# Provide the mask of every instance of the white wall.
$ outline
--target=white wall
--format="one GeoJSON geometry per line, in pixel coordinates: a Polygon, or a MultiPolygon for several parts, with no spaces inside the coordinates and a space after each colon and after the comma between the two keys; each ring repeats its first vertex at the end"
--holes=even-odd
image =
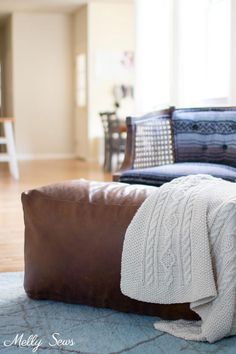
{"type": "Polygon", "coordinates": [[[16,138],[17,152],[24,157],[53,157],[73,154],[74,148],[73,125],[73,95],[72,74],[73,70],[72,59],[72,19],[70,15],[58,14],[14,13],[12,17],[13,71],[14,113],[16,120],[16,138]]]}
{"type": "MultiPolygon", "coordinates": [[[[76,60],[77,56],[82,54],[86,56],[86,65],[87,63],[88,41],[88,6],[83,6],[75,13],[73,22],[74,26],[74,65],[76,64],[76,60]]],[[[88,142],[88,108],[87,104],[88,100],[84,106],[79,106],[75,99],[75,110],[76,114],[75,125],[76,155],[83,159],[89,159],[88,142]]],[[[74,84],[74,94],[76,93],[77,85],[75,77],[74,84]]],[[[76,74],[76,67],[75,70],[75,76],[79,74],[76,74]]],[[[87,89],[86,92],[88,94],[87,89]]],[[[86,69],[87,71],[87,64],[86,69]]],[[[87,81],[86,84],[87,87],[87,81]]]]}
{"type": "Polygon", "coordinates": [[[100,137],[102,134],[102,129],[100,119],[98,113],[105,110],[114,110],[114,100],[112,94],[112,92],[114,85],[125,84],[134,84],[134,77],[128,78],[127,82],[120,82],[111,76],[109,79],[98,78],[96,74],[97,56],[100,52],[112,52],[135,51],[135,26],[134,22],[135,18],[134,13],[134,4],[130,3],[122,3],[118,2],[114,3],[100,3],[89,3],[89,10],[89,80],[88,78],[90,104],[89,109],[89,126],[90,138],[100,137]]]}
{"type": "Polygon", "coordinates": [[[13,114],[16,118],[15,130],[17,151],[18,155],[23,158],[40,158],[70,156],[76,151],[78,156],[87,159],[98,159],[99,145],[102,139],[102,128],[98,111],[113,109],[112,87],[118,82],[97,80],[95,73],[96,55],[97,51],[134,51],[134,4],[117,1],[113,3],[92,3],[79,10],[82,16],[68,14],[24,12],[13,13],[9,22],[9,36],[7,40],[12,58],[10,74],[12,74],[12,87],[8,85],[10,91],[7,95],[9,114],[13,114]],[[75,61],[76,55],[85,51],[88,57],[88,105],[82,109],[75,106],[75,61]],[[73,17],[75,26],[73,33],[73,17]]]}
{"type": "Polygon", "coordinates": [[[134,84],[134,77],[129,77],[127,82],[120,81],[110,75],[109,79],[96,76],[97,56],[101,53],[108,53],[130,51],[134,51],[135,47],[134,3],[122,2],[118,0],[112,3],[102,2],[91,2],[85,7],[78,10],[77,14],[74,18],[75,24],[75,50],[76,54],[85,52],[87,56],[87,102],[85,108],[76,109],[76,115],[77,127],[76,131],[77,149],[76,148],[77,156],[92,160],[98,160],[101,151],[103,152],[102,146],[103,140],[103,131],[101,122],[99,112],[109,110],[114,110],[113,86],[123,84],[134,84]],[[83,38],[80,37],[82,32],[85,39],[87,37],[87,45],[84,44],[83,38]],[[81,21],[83,21],[83,25],[81,29],[81,21]],[[83,122],[86,116],[86,124],[83,122]],[[82,127],[85,127],[82,131],[82,127]]]}

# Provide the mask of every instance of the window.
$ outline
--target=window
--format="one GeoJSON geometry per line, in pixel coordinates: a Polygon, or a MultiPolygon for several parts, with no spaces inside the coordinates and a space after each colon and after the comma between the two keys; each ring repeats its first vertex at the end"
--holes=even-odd
{"type": "Polygon", "coordinates": [[[136,106],[138,112],[145,112],[157,109],[162,106],[172,105],[181,106],[223,105],[229,103],[230,79],[230,36],[231,28],[230,13],[231,0],[136,0],[136,50],[136,106]]]}
{"type": "Polygon", "coordinates": [[[179,11],[177,20],[178,24],[178,38],[176,39],[178,44],[177,52],[178,69],[177,102],[181,105],[193,105],[226,104],[229,97],[230,41],[230,0],[179,0],[179,11]]]}
{"type": "Polygon", "coordinates": [[[207,74],[206,81],[206,97],[209,99],[227,100],[229,98],[230,66],[230,0],[211,0],[208,5],[207,18],[207,47],[206,64],[207,68],[206,70],[207,74]]]}
{"type": "Polygon", "coordinates": [[[83,107],[86,106],[86,58],[85,54],[79,54],[76,59],[76,102],[79,107],[83,107]]]}
{"type": "Polygon", "coordinates": [[[137,109],[137,113],[143,113],[147,111],[158,109],[161,105],[168,105],[170,100],[170,87],[171,49],[171,19],[170,15],[171,11],[171,0],[137,0],[136,21],[136,76],[135,98],[137,109]]]}

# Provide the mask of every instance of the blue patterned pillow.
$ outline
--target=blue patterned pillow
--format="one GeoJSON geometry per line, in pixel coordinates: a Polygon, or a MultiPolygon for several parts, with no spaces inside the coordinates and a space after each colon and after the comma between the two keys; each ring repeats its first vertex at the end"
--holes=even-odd
{"type": "Polygon", "coordinates": [[[223,164],[236,167],[236,108],[215,108],[213,109],[186,109],[174,111],[172,118],[174,139],[175,155],[175,162],[203,162],[223,164]]]}

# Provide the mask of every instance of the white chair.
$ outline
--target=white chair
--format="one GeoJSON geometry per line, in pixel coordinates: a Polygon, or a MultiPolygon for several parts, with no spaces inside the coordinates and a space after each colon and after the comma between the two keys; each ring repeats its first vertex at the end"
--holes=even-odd
{"type": "Polygon", "coordinates": [[[13,131],[13,126],[14,118],[12,118],[0,117],[0,121],[3,125],[4,131],[4,136],[0,138],[0,144],[2,144],[6,145],[7,149],[7,153],[0,153],[0,162],[9,162],[10,171],[12,176],[17,180],[19,179],[19,173],[17,160],[16,155],[15,145],[13,131]]]}

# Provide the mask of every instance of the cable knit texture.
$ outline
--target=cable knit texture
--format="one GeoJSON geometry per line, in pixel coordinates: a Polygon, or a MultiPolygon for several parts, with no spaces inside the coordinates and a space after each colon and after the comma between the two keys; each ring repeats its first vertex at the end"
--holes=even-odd
{"type": "Polygon", "coordinates": [[[181,320],[168,322],[161,321],[154,324],[155,328],[188,340],[215,342],[223,337],[236,334],[236,190],[236,184],[206,175],[195,175],[179,178],[165,184],[147,198],[137,212],[127,230],[123,247],[121,273],[121,289],[122,293],[134,299],[147,302],[165,304],[189,302],[192,310],[200,316],[201,321],[189,322],[181,320]]]}

